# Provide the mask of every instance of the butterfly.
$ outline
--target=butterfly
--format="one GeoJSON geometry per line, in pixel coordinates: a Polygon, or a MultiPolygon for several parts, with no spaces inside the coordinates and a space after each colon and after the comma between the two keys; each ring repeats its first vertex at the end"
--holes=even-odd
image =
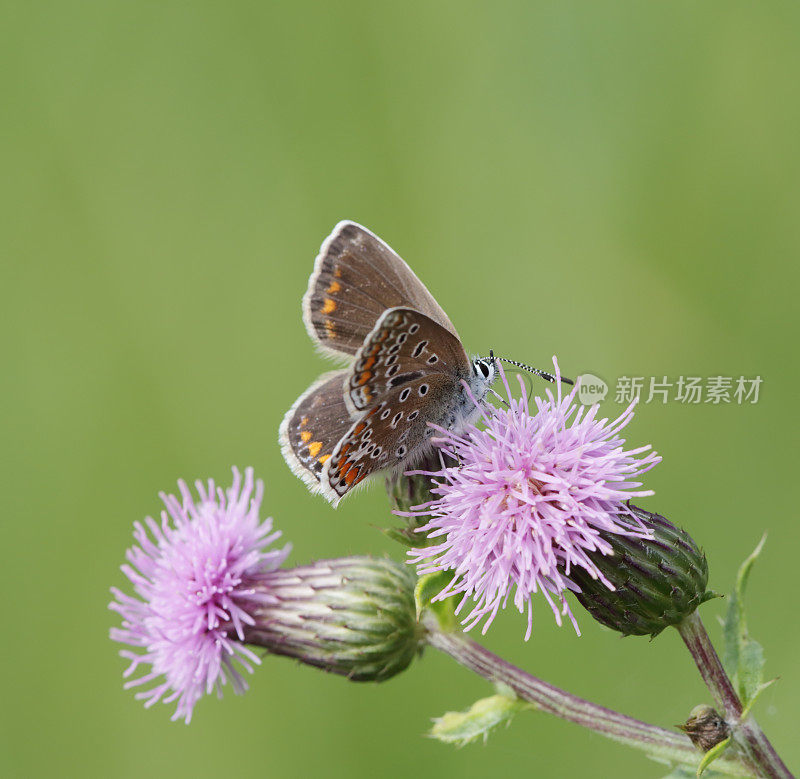
{"type": "Polygon", "coordinates": [[[468,356],[453,324],[421,281],[399,255],[369,230],[351,221],[341,221],[323,242],[303,302],[303,318],[310,337],[324,354],[348,360],[348,367],[324,374],[303,393],[285,415],[279,430],[280,447],[289,467],[315,493],[320,493],[335,506],[366,478],[383,470],[408,468],[432,450],[436,426],[455,431],[465,428],[477,415],[496,375],[495,360],[468,356]]]}

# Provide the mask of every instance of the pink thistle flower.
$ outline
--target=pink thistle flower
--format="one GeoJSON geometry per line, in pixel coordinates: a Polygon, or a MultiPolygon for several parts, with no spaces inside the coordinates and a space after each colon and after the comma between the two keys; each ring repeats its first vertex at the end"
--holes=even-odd
{"type": "Polygon", "coordinates": [[[251,672],[260,659],[242,643],[245,628],[255,623],[250,611],[277,600],[262,585],[268,573],[281,565],[291,548],[266,550],[281,534],[272,531],[272,519],[259,520],[259,510],[263,495],[263,481],[254,482],[252,468],[245,469],[244,484],[238,469],[233,469],[233,485],[224,491],[211,481],[195,483],[200,500],[195,501],[183,480],[178,482],[181,498],[159,493],[166,508],[159,523],[149,517],[134,526],[135,545],[126,552],[127,564],[121,567],[139,597],[132,597],[113,587],[110,608],[122,615],[122,628],[111,628],[110,638],[140,651],[122,650],[120,655],[131,661],[123,676],[130,677],[141,668],[144,674],[125,683],[125,688],[154,685],[135,694],[148,708],[161,699],[165,704],[177,700],[177,707],[172,719],[190,721],[194,705],[202,695],[215,689],[221,698],[223,684],[230,681],[237,694],[248,689],[239,668],[251,672]]]}
{"type": "MultiPolygon", "coordinates": [[[[597,405],[590,408],[576,404],[577,386],[563,398],[559,380],[556,398],[548,388],[545,399],[535,397],[536,413],[531,416],[525,391],[519,400],[513,397],[501,367],[500,372],[508,399],[508,408],[481,407],[485,430],[470,424],[460,435],[440,428],[441,438],[435,439],[443,453],[458,464],[435,471],[417,472],[434,478],[433,499],[406,514],[429,519],[418,531],[442,542],[408,552],[420,575],[441,571],[453,571],[453,580],[434,598],[438,600],[461,594],[457,615],[471,598],[474,605],[462,623],[467,631],[483,621],[483,634],[511,596],[520,613],[527,609],[526,641],[532,632],[532,596],[540,591],[549,603],[559,626],[565,614],[581,634],[564,595],[567,590],[580,591],[570,578],[570,571],[577,566],[612,590],[613,586],[589,557],[591,552],[612,553],[611,547],[600,532],[649,537],[650,533],[624,503],[631,498],[652,495],[637,479],[662,459],[647,446],[626,450],[620,433],[633,418],[634,402],[614,421],[597,420],[597,405]]],[[[561,377],[554,357],[556,377],[561,377]]]]}

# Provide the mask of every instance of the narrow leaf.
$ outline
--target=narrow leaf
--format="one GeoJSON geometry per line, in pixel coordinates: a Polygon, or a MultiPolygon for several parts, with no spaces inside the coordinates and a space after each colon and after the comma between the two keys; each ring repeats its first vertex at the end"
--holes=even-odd
{"type": "Polygon", "coordinates": [[[710,764],[720,756],[727,748],[731,742],[731,738],[729,737],[717,744],[705,753],[697,769],[697,777],[700,777],[710,764]]]}
{"type": "Polygon", "coordinates": [[[728,606],[726,616],[723,622],[724,664],[731,676],[735,676],[739,663],[740,611],[736,589],[729,596],[728,606]]]}
{"type": "Polygon", "coordinates": [[[752,568],[755,561],[761,553],[767,538],[767,534],[765,533],[754,550],[746,560],[742,564],[738,572],[736,588],[741,598],[743,597],[752,568]]]}
{"type": "Polygon", "coordinates": [[[432,600],[449,584],[453,577],[453,571],[443,571],[424,575],[418,579],[414,592],[417,617],[418,621],[424,610],[428,609],[436,615],[442,629],[449,631],[455,628],[456,622],[451,598],[440,601],[432,600]]]}
{"type": "Polygon", "coordinates": [[[765,663],[763,649],[759,643],[747,636],[743,641],[740,652],[738,675],[738,685],[745,705],[751,702],[762,684],[763,668],[765,663]]]}
{"type": "Polygon", "coordinates": [[[763,677],[764,655],[762,647],[750,637],[747,629],[744,602],[745,592],[754,563],[762,551],[766,538],[765,534],[753,552],[749,555],[739,568],[735,587],[730,596],[726,618],[723,625],[723,631],[725,647],[725,663],[733,678],[734,684],[745,707],[749,706],[760,689],[763,677]]]}
{"type": "Polygon", "coordinates": [[[514,697],[509,697],[503,693],[476,701],[466,712],[449,712],[434,720],[430,735],[440,741],[462,746],[480,738],[487,739],[490,731],[500,725],[509,723],[518,711],[530,707],[526,703],[514,697]]]}
{"type": "Polygon", "coordinates": [[[754,692],[752,696],[744,708],[741,717],[742,721],[747,717],[754,703],[761,693],[777,681],[777,677],[776,677],[760,685],[754,692]]]}
{"type": "Polygon", "coordinates": [[[411,534],[408,530],[395,527],[390,527],[388,528],[382,528],[382,532],[390,539],[401,544],[402,545],[410,548],[414,546],[414,540],[411,536],[411,534]]]}

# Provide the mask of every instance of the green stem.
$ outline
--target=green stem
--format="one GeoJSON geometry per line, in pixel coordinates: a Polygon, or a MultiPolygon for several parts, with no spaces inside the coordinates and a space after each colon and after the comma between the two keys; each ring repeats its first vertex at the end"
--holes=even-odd
{"type": "MultiPolygon", "coordinates": [[[[640,721],[581,698],[536,678],[492,653],[482,646],[458,633],[442,631],[433,619],[427,625],[427,643],[448,655],[460,664],[493,683],[499,682],[508,685],[520,699],[527,701],[540,710],[591,730],[621,743],[643,750],[656,759],[697,767],[702,756],[686,737],[655,725],[640,721]]],[[[752,773],[737,759],[721,758],[714,762],[715,770],[732,776],[748,776],[752,773]]]]}
{"type": "Polygon", "coordinates": [[[794,779],[792,775],[752,716],[743,716],[742,704],[713,646],[703,623],[696,611],[676,626],[676,627],[693,658],[702,677],[718,706],[724,711],[729,725],[748,755],[748,761],[757,775],[771,779],[794,779]]]}

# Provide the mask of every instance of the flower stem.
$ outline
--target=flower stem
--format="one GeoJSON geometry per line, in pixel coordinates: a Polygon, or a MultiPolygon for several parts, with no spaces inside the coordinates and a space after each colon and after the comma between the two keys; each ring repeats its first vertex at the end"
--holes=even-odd
{"type": "Polygon", "coordinates": [[[729,724],[744,748],[758,776],[780,779],[792,779],[792,775],[752,716],[746,716],[742,722],[743,706],[713,646],[703,623],[696,611],[676,626],[716,704],[724,711],[729,724]]]}
{"type": "MultiPolygon", "coordinates": [[[[480,645],[458,633],[443,632],[433,620],[426,626],[428,630],[427,643],[450,656],[460,664],[493,683],[499,682],[508,685],[520,699],[532,704],[535,708],[591,730],[614,740],[645,751],[655,759],[696,767],[702,756],[686,737],[655,725],[640,721],[581,698],[536,678],[492,653],[480,645]]],[[[713,767],[720,772],[736,776],[749,776],[752,772],[738,760],[724,757],[716,760],[713,767]]]]}

